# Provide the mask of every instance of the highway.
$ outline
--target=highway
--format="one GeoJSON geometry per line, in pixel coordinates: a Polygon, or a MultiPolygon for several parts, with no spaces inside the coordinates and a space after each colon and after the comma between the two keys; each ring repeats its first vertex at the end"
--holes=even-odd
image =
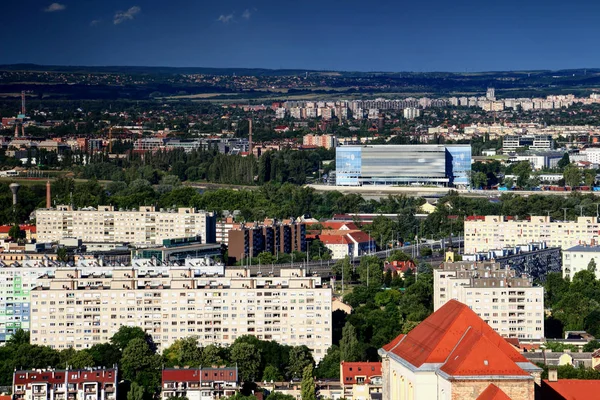
{"type": "MultiPolygon", "coordinates": [[[[308,274],[315,274],[321,277],[332,277],[332,267],[339,260],[319,261],[311,261],[307,263],[305,259],[303,262],[298,262],[282,264],[256,265],[246,266],[250,271],[253,276],[259,273],[266,274],[272,273],[278,275],[282,269],[305,268],[308,274]]],[[[401,247],[396,247],[371,253],[381,259],[386,259],[393,250],[400,250],[411,256],[418,253],[417,244],[401,247]]],[[[451,239],[447,238],[442,240],[420,244],[418,248],[429,247],[435,250],[448,247],[451,239]]],[[[443,257],[438,256],[428,257],[422,257],[418,256],[417,259],[431,263],[439,263],[443,261],[443,257]]],[[[453,246],[463,246],[464,239],[454,237],[452,240],[453,246]]],[[[353,264],[358,264],[360,261],[360,257],[350,259],[353,264]]]]}

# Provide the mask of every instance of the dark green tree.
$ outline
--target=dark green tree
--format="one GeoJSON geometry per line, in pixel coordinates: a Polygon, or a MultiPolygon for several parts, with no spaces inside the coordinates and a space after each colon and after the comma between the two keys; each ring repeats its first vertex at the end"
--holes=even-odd
{"type": "Polygon", "coordinates": [[[342,331],[342,338],[340,342],[340,357],[341,361],[346,361],[350,362],[361,361],[362,356],[362,352],[358,341],[355,327],[349,322],[346,323],[342,331]]]}
{"type": "Polygon", "coordinates": [[[316,388],[313,375],[313,368],[312,364],[308,364],[305,368],[302,375],[301,390],[301,396],[302,400],[316,400],[316,388]]]}

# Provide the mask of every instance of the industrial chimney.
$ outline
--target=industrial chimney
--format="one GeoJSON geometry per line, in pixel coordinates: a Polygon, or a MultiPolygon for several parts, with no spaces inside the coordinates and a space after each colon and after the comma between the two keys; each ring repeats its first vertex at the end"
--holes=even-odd
{"type": "Polygon", "coordinates": [[[17,195],[20,188],[20,185],[17,183],[13,183],[9,185],[9,187],[12,193],[13,197],[13,207],[17,205],[17,195]]]}
{"type": "Polygon", "coordinates": [[[249,152],[248,150],[249,155],[251,155],[253,151],[252,131],[252,119],[249,119],[249,152]]]}
{"type": "Polygon", "coordinates": [[[51,208],[51,185],[49,179],[46,184],[46,208],[49,209],[51,208]]]}

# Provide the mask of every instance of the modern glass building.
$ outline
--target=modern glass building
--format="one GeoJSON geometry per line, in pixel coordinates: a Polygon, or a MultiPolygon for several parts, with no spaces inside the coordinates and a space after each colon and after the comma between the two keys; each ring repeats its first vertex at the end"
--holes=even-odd
{"type": "Polygon", "coordinates": [[[342,146],[336,148],[336,186],[387,185],[411,185],[464,186],[468,185],[471,168],[471,145],[363,145],[361,146],[342,146]]]}

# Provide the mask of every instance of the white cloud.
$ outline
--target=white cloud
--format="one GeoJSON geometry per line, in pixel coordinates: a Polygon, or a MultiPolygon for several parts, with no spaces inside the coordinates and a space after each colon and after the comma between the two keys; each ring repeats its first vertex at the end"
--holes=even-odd
{"type": "Polygon", "coordinates": [[[234,16],[233,12],[232,14],[224,15],[223,14],[219,16],[220,17],[216,20],[222,22],[225,24],[226,24],[232,21],[234,17],[234,16]]]}
{"type": "Polygon", "coordinates": [[[126,12],[120,11],[116,13],[113,19],[114,25],[119,24],[128,20],[132,20],[139,12],[140,14],[141,8],[138,6],[133,6],[128,9],[126,12]]]}
{"type": "Polygon", "coordinates": [[[54,12],[63,10],[67,7],[63,4],[57,3],[53,3],[44,9],[45,12],[54,12]]]}
{"type": "Polygon", "coordinates": [[[90,22],[90,26],[96,26],[100,24],[101,22],[101,20],[99,19],[95,19],[90,22]]]}
{"type": "Polygon", "coordinates": [[[242,18],[243,18],[247,20],[251,18],[252,12],[248,9],[246,9],[242,14],[242,18]]]}

